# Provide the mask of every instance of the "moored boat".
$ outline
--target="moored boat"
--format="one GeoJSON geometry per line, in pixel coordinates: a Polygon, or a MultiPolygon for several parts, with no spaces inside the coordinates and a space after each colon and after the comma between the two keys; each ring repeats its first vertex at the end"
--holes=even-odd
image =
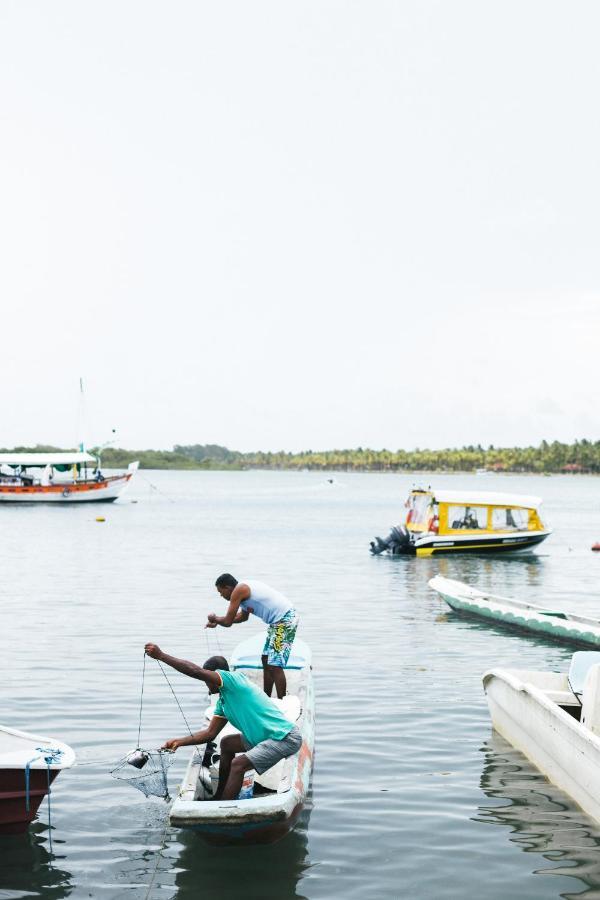
{"type": "Polygon", "coordinates": [[[590,816],[600,823],[600,653],[596,651],[581,651],[573,654],[569,673],[563,673],[497,668],[484,673],[483,682],[493,726],[505,739],[521,752],[553,783],[562,789],[590,816]]]}
{"type": "Polygon", "coordinates": [[[36,816],[38,809],[44,798],[50,791],[50,786],[62,769],[71,767],[75,761],[75,753],[68,745],[58,740],[17,730],[0,725],[0,834],[25,832],[29,824],[36,816]]]}
{"type": "Polygon", "coordinates": [[[422,556],[452,552],[528,552],[552,533],[542,522],[540,510],[542,499],[535,496],[503,493],[412,489],[405,504],[406,514],[401,524],[393,527],[385,540],[377,536],[369,547],[375,556],[385,552],[392,555],[407,554],[422,556]]]}
{"type": "Polygon", "coordinates": [[[121,474],[107,476],[102,473],[98,457],[83,451],[71,452],[39,453],[0,453],[0,502],[41,502],[45,503],[108,502],[116,500],[124,491],[139,466],[138,461],[130,463],[127,470],[121,474]]]}
{"type": "MultiPolygon", "coordinates": [[[[170,823],[174,826],[195,831],[210,843],[221,844],[248,843],[272,843],[280,839],[293,828],[306,802],[312,770],[314,746],[314,694],[310,649],[303,641],[295,639],[286,669],[288,696],[277,702],[286,717],[298,727],[302,735],[302,745],[297,753],[281,761],[261,775],[255,775],[253,795],[245,799],[212,801],[212,796],[218,775],[219,741],[223,737],[236,731],[229,722],[214,743],[194,749],[179,791],[170,811],[170,823]]],[[[242,672],[262,689],[262,671],[261,654],[264,641],[264,632],[239,644],[234,650],[230,663],[231,669],[242,672]]],[[[207,709],[207,719],[211,718],[214,707],[207,709]]]]}
{"type": "Polygon", "coordinates": [[[486,593],[461,582],[440,576],[436,576],[429,581],[429,586],[438,593],[453,610],[470,615],[477,616],[496,623],[539,633],[563,641],[587,644],[600,647],[600,620],[563,611],[486,593]]]}

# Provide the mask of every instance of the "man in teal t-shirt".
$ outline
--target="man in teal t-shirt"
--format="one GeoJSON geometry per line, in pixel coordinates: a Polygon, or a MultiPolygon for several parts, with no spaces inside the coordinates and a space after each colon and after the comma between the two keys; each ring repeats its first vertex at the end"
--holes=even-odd
{"type": "Polygon", "coordinates": [[[224,737],[220,744],[219,784],[213,799],[234,799],[239,795],[245,771],[255,769],[260,775],[282,759],[290,756],[300,749],[302,738],[299,729],[285,717],[273,701],[240,672],[230,672],[225,657],[215,656],[207,660],[202,667],[166,654],[153,642],[144,646],[146,654],[165,663],[185,675],[206,682],[210,694],[219,693],[213,717],[206,729],[186,737],[167,740],[162,748],[175,751],[180,746],[203,744],[215,738],[229,721],[240,733],[224,737]]]}

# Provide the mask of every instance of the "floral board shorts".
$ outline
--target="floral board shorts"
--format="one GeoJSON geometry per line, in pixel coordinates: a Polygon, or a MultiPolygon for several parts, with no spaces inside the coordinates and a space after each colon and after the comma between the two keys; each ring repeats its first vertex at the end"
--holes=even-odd
{"type": "Polygon", "coordinates": [[[277,622],[269,626],[265,643],[261,655],[267,655],[267,664],[284,668],[287,664],[299,622],[298,612],[292,608],[277,622]]]}

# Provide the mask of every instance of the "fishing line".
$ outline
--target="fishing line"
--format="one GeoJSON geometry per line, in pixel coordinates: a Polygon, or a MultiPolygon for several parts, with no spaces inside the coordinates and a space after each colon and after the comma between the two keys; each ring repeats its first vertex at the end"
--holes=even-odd
{"type": "Polygon", "coordinates": [[[148,900],[153,887],[161,857],[162,852],[166,847],[166,837],[169,826],[169,820],[167,816],[160,843],[157,853],[155,866],[149,883],[147,892],[145,896],[144,900],[148,900]]]}
{"type": "Polygon", "coordinates": [[[143,665],[142,678],[141,691],[140,702],[139,719],[138,732],[137,747],[140,748],[141,725],[142,723],[143,696],[144,692],[145,672],[146,664],[146,653],[144,649],[143,656],[143,665]]]}
{"type": "Polygon", "coordinates": [[[173,695],[178,706],[190,735],[193,736],[193,733],[190,727],[186,717],[181,706],[173,688],[168,678],[164,669],[159,660],[157,660],[158,665],[170,688],[173,695]]]}

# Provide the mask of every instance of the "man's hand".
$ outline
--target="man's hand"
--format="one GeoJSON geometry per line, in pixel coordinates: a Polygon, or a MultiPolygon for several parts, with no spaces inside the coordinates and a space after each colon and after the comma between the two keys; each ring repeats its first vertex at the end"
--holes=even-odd
{"type": "Polygon", "coordinates": [[[160,749],[164,750],[168,750],[173,752],[177,750],[182,744],[181,739],[169,739],[164,743],[160,749]]]}
{"type": "Polygon", "coordinates": [[[204,628],[216,628],[218,624],[217,617],[215,613],[210,613],[207,618],[207,622],[204,628]]]}
{"type": "Polygon", "coordinates": [[[157,659],[161,659],[162,652],[159,646],[153,643],[147,643],[145,646],[145,653],[152,658],[157,659]]]}

